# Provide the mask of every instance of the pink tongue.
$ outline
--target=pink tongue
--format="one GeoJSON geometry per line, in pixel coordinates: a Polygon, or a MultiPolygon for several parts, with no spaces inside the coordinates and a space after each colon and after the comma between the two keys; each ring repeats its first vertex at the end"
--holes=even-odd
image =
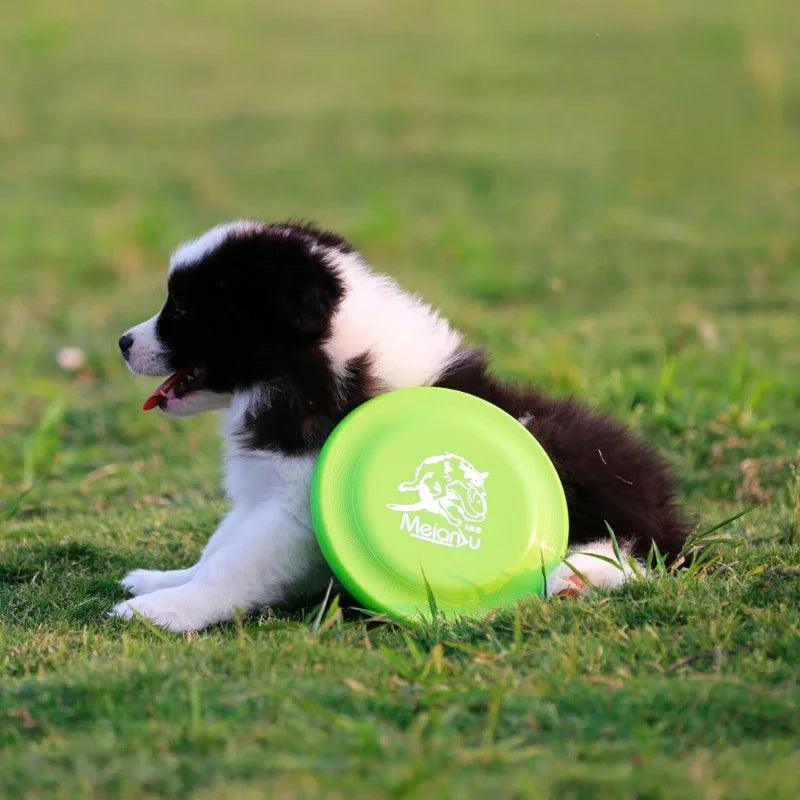
{"type": "Polygon", "coordinates": [[[143,405],[143,410],[147,411],[162,405],[162,398],[166,401],[170,390],[178,382],[188,375],[191,369],[182,369],[175,372],[156,389],[145,401],[143,405]]]}

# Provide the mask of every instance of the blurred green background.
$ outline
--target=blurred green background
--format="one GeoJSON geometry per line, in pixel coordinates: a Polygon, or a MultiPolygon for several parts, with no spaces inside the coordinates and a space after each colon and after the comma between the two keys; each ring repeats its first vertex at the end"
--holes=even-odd
{"type": "MultiPolygon", "coordinates": [[[[492,351],[498,372],[561,394],[574,394],[643,430],[677,468],[688,515],[702,527],[760,500],[764,505],[729,529],[737,547],[726,582],[686,599],[701,625],[745,579],[799,558],[800,245],[800,5],[786,2],[454,2],[155,3],[47,2],[5,3],[0,28],[0,648],[9,683],[3,702],[15,791],[113,796],[194,788],[212,778],[167,760],[163,772],[126,785],[132,754],[152,762],[135,726],[101,747],[107,719],[136,712],[115,694],[77,702],[79,723],[52,710],[65,685],[104,686],[103,668],[156,686],[172,657],[180,709],[185,675],[197,670],[212,682],[236,680],[215,660],[230,642],[230,629],[178,645],[104,620],[101,614],[121,594],[115,582],[130,566],[184,565],[195,556],[222,509],[216,423],[211,416],[177,423],[138,410],[152,383],[126,375],[115,347],[120,332],[158,309],[170,249],[218,221],[241,216],[268,219],[309,218],[350,238],[372,263],[440,307],[476,343],[492,351]],[[65,369],[57,357],[62,346],[79,348],[84,365],[65,369]],[[78,754],[84,759],[85,781],[64,765],[78,754]],[[58,765],[44,753],[45,741],[60,753],[58,765]]],[[[730,778],[745,755],[725,749],[736,737],[721,719],[715,734],[670,733],[677,760],[658,768],[679,770],[699,742],[710,749],[693,786],[721,797],[762,789],[756,773],[730,778]]],[[[611,754],[607,792],[645,791],[627,765],[647,751],[630,731],[642,720],[635,708],[618,722],[631,738],[611,754]]],[[[574,782],[562,785],[560,797],[594,796],[602,770],[556,740],[551,761],[537,767],[558,790],[558,764],[578,756],[574,782]]],[[[788,758],[774,773],[773,796],[789,796],[797,730],[785,722],[783,746],[744,744],[750,759],[788,758]]],[[[780,661],[800,651],[792,589],[766,653],[780,661]]],[[[749,661],[729,668],[789,705],[797,701],[796,679],[779,686],[749,661]]],[[[678,724],[686,704],[698,703],[690,684],[666,684],[661,714],[678,724]]],[[[169,748],[173,706],[151,700],[152,748],[169,748]]],[[[673,660],[729,647],[717,634],[653,658],[663,672],[673,660]]],[[[602,677],[646,670],[632,654],[584,668],[602,677]]],[[[375,669],[347,632],[337,670],[375,669]]],[[[274,657],[284,647],[260,620],[244,627],[274,657]]],[[[323,792],[313,767],[300,783],[280,783],[284,794],[323,792]]],[[[589,707],[571,736],[602,736],[601,720],[589,707]]],[[[527,787],[499,769],[497,781],[479,785],[497,794],[527,787]]],[[[402,784],[351,777],[350,790],[393,791],[402,784]]],[[[551,623],[577,636],[572,618],[604,611],[553,612],[551,623]]],[[[484,734],[481,714],[457,728],[465,743],[484,734]]],[[[416,774],[426,757],[410,747],[396,766],[416,774]]],[[[212,766],[224,777],[252,775],[224,759],[212,766]]],[[[666,787],[660,772],[643,770],[655,796],[666,787]]],[[[536,650],[519,673],[537,686],[536,650]]],[[[612,635],[587,632],[573,654],[612,635]]],[[[316,726],[317,710],[296,720],[299,732],[316,726]]],[[[269,741],[277,754],[293,750],[289,739],[269,741]]],[[[713,661],[700,657],[686,669],[704,672],[713,661]]],[[[251,730],[240,719],[221,739],[251,730]]],[[[192,738],[184,751],[195,759],[204,749],[192,738]]],[[[368,747],[359,765],[373,773],[368,747]]]]}
{"type": "MultiPolygon", "coordinates": [[[[800,12],[790,4],[712,3],[482,4],[305,3],[292,10],[265,3],[68,4],[35,2],[6,9],[0,38],[0,247],[2,432],[36,420],[41,381],[63,383],[53,356],[64,343],[86,349],[99,380],[76,389],[69,400],[83,408],[141,395],[119,367],[113,343],[119,331],[153,311],[162,297],[164,267],[171,247],[218,221],[239,216],[313,219],[350,237],[374,263],[442,307],[476,342],[493,350],[501,370],[602,404],[623,416],[670,390],[681,407],[669,446],[695,475],[706,466],[707,448],[692,438],[709,415],[743,412],[731,399],[786,427],[796,406],[798,254],[800,84],[796,43],[800,12]]],[[[0,461],[5,480],[16,478],[11,454],[0,461]]],[[[729,481],[714,493],[733,491],[729,481]]]]}

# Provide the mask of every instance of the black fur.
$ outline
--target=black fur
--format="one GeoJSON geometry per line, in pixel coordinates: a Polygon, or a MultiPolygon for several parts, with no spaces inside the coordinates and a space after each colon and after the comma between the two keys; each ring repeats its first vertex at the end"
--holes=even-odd
{"type": "Polygon", "coordinates": [[[306,385],[326,370],[318,355],[318,346],[328,332],[329,322],[342,294],[342,285],[320,254],[311,252],[317,242],[344,250],[348,247],[340,238],[307,225],[274,224],[261,226],[243,234],[233,235],[199,261],[173,270],[168,281],[169,294],[156,324],[156,335],[168,350],[171,369],[200,365],[207,369],[206,386],[213,391],[226,392],[277,379],[295,379],[306,385]],[[298,365],[309,371],[308,375],[298,375],[298,365]]]}
{"type": "Polygon", "coordinates": [[[315,348],[303,361],[298,362],[296,371],[274,382],[262,401],[248,411],[240,438],[244,445],[254,449],[278,449],[288,454],[309,453],[319,449],[338,422],[360,404],[380,393],[381,389],[370,373],[368,353],[348,361],[346,376],[337,382],[323,353],[315,348]]]}
{"type": "Polygon", "coordinates": [[[569,512],[571,545],[608,537],[607,522],[620,541],[628,542],[636,555],[646,556],[654,540],[662,554],[672,558],[679,553],[688,533],[674,506],[675,482],[664,462],[644,441],[619,423],[604,415],[594,412],[575,400],[548,397],[536,390],[500,382],[487,372],[486,356],[477,350],[464,354],[435,384],[481,397],[518,418],[529,417],[526,427],[535,436],[552,460],[564,486],[569,512]]]}
{"type": "MultiPolygon", "coordinates": [[[[335,374],[322,348],[343,290],[340,280],[315,247],[321,245],[350,253],[351,248],[342,238],[309,225],[285,223],[265,226],[231,237],[189,269],[174,269],[169,282],[170,294],[157,323],[157,334],[170,352],[173,369],[190,366],[207,367],[206,387],[216,391],[231,391],[265,383],[264,398],[250,409],[239,437],[245,446],[256,449],[277,449],[288,454],[317,451],[337,423],[356,406],[384,390],[371,373],[369,351],[350,361],[345,376],[335,374]]],[[[606,522],[639,555],[645,555],[654,541],[664,555],[675,557],[688,534],[674,507],[675,483],[663,461],[639,437],[606,416],[593,412],[574,400],[554,399],[534,390],[502,383],[488,372],[485,355],[476,351],[463,352],[434,384],[479,396],[517,417],[530,417],[527,427],[549,454],[564,484],[569,509],[571,545],[607,537],[606,522]]]]}

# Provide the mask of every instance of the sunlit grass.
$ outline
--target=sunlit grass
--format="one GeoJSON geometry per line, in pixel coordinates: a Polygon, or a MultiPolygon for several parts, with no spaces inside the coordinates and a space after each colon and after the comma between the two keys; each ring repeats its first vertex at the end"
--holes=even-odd
{"type": "Polygon", "coordinates": [[[0,795],[11,797],[534,797],[795,798],[800,790],[800,570],[800,315],[797,227],[800,209],[798,9],[787,3],[557,4],[371,3],[315,2],[289,6],[244,3],[110,4],[39,0],[6,7],[0,31],[0,740],[0,795]],[[492,351],[499,373],[583,398],[641,430],[674,464],[695,536],[677,570],[652,551],[643,578],[580,603],[533,598],[483,620],[451,620],[437,614],[434,589],[424,618],[408,626],[353,613],[333,590],[317,608],[265,611],[189,638],[171,636],[139,619],[127,625],[103,615],[123,595],[117,581],[131,567],[180,567],[192,562],[223,512],[217,427],[212,417],[176,422],[138,410],[150,386],[125,374],[114,348],[120,331],[155,311],[170,247],[217,221],[240,216],[312,218],[351,237],[373,263],[441,307],[475,343],[492,351]],[[80,347],[86,363],[68,371],[57,360],[62,346],[80,347]]]}

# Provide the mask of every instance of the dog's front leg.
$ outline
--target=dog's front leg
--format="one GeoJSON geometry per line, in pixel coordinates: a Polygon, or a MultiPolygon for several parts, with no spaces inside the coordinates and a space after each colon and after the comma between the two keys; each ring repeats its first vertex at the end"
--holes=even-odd
{"type": "Polygon", "coordinates": [[[239,612],[285,601],[294,587],[300,586],[309,591],[324,587],[327,571],[309,522],[302,522],[273,503],[255,508],[247,513],[234,528],[215,541],[215,547],[203,556],[186,583],[140,595],[115,606],[111,615],[128,619],[140,615],[169,630],[177,632],[201,629],[216,623],[232,619],[239,612]]]}
{"type": "Polygon", "coordinates": [[[223,519],[205,547],[198,563],[185,569],[165,570],[135,569],[125,575],[120,582],[124,589],[134,596],[150,593],[161,589],[175,587],[185,584],[193,577],[202,561],[208,558],[245,519],[247,512],[238,507],[234,507],[223,519]]]}

